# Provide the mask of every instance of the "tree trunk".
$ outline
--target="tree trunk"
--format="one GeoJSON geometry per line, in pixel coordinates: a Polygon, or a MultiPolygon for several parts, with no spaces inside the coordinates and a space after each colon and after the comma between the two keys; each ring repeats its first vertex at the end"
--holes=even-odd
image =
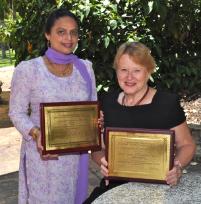
{"type": "Polygon", "coordinates": [[[12,64],[12,60],[11,53],[10,45],[8,45],[9,52],[9,56],[10,64],[12,64]]]}
{"type": "Polygon", "coordinates": [[[6,57],[6,47],[4,43],[1,44],[2,55],[2,59],[5,59],[6,57]]]}

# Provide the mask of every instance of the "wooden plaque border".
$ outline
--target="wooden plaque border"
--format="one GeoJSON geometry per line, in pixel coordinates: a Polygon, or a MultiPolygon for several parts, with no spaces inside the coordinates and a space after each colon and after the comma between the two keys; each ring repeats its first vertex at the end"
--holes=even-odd
{"type": "Polygon", "coordinates": [[[46,122],[44,121],[48,120],[45,118],[45,108],[48,107],[55,107],[55,108],[59,106],[74,106],[76,107],[84,105],[88,106],[92,106],[96,105],[97,107],[97,117],[98,115],[97,121],[98,123],[98,119],[100,116],[100,109],[98,101],[80,101],[78,102],[64,102],[46,103],[41,103],[40,106],[40,118],[41,136],[41,142],[44,149],[43,149],[42,153],[43,155],[48,154],[59,154],[59,155],[68,153],[77,152],[87,152],[90,150],[96,150],[96,151],[101,149],[101,131],[99,125],[97,125],[97,130],[98,144],[91,145],[82,147],[77,147],[61,149],[58,148],[57,150],[47,150],[46,141],[46,128],[45,126],[46,122]]]}
{"type": "MultiPolygon", "coordinates": [[[[174,162],[175,143],[175,132],[172,130],[153,129],[149,129],[133,128],[123,128],[107,127],[106,130],[106,160],[108,161],[109,155],[109,151],[108,149],[110,140],[109,139],[109,133],[112,132],[126,132],[131,133],[129,132],[136,133],[146,133],[163,134],[169,134],[170,136],[170,153],[169,166],[169,170],[173,168],[174,162]]],[[[118,180],[135,181],[144,182],[155,183],[159,183],[166,184],[166,181],[164,180],[154,179],[150,178],[146,179],[144,178],[126,177],[119,177],[109,174],[110,175],[106,178],[113,180],[118,180]]],[[[108,170],[110,171],[110,165],[108,162],[108,170]]]]}

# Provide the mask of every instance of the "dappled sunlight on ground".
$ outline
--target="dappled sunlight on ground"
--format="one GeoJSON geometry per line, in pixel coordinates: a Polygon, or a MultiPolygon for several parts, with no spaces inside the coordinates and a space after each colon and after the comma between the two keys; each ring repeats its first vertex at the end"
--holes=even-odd
{"type": "Polygon", "coordinates": [[[19,167],[20,146],[21,141],[21,137],[19,133],[14,127],[9,127],[11,128],[0,128],[0,162],[0,175],[1,175],[13,172],[18,171],[19,167]]]}

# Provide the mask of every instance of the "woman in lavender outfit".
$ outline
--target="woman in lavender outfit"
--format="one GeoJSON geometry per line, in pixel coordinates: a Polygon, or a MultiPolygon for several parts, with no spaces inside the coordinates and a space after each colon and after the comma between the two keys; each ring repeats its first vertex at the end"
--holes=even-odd
{"type": "Polygon", "coordinates": [[[39,112],[40,103],[49,102],[87,101],[96,101],[97,99],[95,80],[91,62],[80,59],[72,53],[77,45],[78,41],[78,22],[76,16],[65,9],[59,9],[50,14],[46,24],[45,36],[48,42],[49,46],[44,55],[27,61],[22,61],[16,68],[13,76],[11,90],[9,115],[14,125],[22,135],[21,155],[19,173],[19,204],[40,204],[81,204],[87,195],[88,155],[76,153],[61,156],[55,155],[42,155],[41,152],[43,148],[41,144],[40,123],[40,110],[39,112]],[[28,115],[28,109],[30,105],[32,114],[28,115]]]}

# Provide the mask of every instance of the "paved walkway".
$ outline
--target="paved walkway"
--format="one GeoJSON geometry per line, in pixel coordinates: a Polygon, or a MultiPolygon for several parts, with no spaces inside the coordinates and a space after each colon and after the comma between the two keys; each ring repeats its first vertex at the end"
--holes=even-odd
{"type": "Polygon", "coordinates": [[[12,76],[14,69],[14,67],[12,66],[7,66],[9,67],[4,67],[0,68],[0,81],[4,82],[3,83],[2,90],[5,91],[9,91],[10,89],[10,84],[12,76]]]}
{"type": "Polygon", "coordinates": [[[19,154],[21,138],[19,133],[18,132],[14,127],[9,127],[11,128],[1,128],[0,131],[0,171],[0,175],[2,175],[17,171],[18,171],[19,161],[19,154]]]}

